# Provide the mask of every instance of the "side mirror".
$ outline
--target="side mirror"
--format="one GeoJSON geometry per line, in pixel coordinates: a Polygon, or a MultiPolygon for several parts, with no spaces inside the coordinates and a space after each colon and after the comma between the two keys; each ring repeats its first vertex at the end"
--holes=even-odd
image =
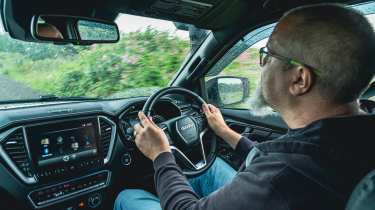
{"type": "Polygon", "coordinates": [[[118,28],[115,23],[102,20],[86,18],[82,17],[55,15],[36,15],[32,17],[31,26],[31,33],[34,39],[40,41],[58,43],[72,43],[78,45],[87,45],[97,43],[114,43],[118,41],[120,36],[118,28]]]}
{"type": "Polygon", "coordinates": [[[227,105],[231,105],[243,102],[249,97],[249,82],[248,78],[241,77],[227,76],[219,76],[210,79],[206,82],[207,92],[209,101],[219,106],[227,105]]]}

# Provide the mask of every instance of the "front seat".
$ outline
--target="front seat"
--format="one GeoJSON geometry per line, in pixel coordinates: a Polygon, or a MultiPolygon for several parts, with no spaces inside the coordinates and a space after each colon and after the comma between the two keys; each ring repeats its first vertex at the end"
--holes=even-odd
{"type": "Polygon", "coordinates": [[[346,207],[346,210],[374,210],[375,208],[375,170],[373,170],[363,178],[355,188],[350,197],[346,207]]]}

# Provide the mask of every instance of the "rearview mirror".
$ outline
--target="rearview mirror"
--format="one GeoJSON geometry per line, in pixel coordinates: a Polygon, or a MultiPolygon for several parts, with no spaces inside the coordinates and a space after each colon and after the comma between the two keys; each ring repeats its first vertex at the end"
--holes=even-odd
{"type": "Polygon", "coordinates": [[[71,43],[79,45],[87,45],[97,43],[116,43],[119,39],[119,31],[117,26],[115,23],[102,20],[71,16],[42,15],[37,15],[32,18],[31,24],[32,34],[34,38],[39,41],[59,43],[71,43]]]}
{"type": "Polygon", "coordinates": [[[220,76],[212,78],[206,82],[207,92],[209,101],[219,106],[231,105],[239,103],[244,102],[245,99],[249,97],[249,80],[243,77],[225,76],[220,76]]]}

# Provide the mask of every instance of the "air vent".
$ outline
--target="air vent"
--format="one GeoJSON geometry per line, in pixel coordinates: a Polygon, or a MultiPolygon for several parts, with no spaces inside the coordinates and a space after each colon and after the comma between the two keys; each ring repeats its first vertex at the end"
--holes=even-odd
{"type": "Polygon", "coordinates": [[[28,156],[27,150],[26,148],[23,130],[22,128],[18,128],[12,132],[7,136],[5,138],[2,142],[1,144],[3,151],[7,156],[6,161],[9,157],[10,161],[8,164],[16,171],[18,169],[26,179],[34,177],[34,174],[31,167],[31,162],[28,156]],[[14,168],[12,167],[16,167],[16,169],[14,168]]]}
{"type": "Polygon", "coordinates": [[[100,130],[101,140],[103,152],[105,155],[104,163],[106,163],[109,161],[112,151],[114,142],[115,135],[114,133],[116,129],[116,125],[106,117],[99,117],[100,130]]]}

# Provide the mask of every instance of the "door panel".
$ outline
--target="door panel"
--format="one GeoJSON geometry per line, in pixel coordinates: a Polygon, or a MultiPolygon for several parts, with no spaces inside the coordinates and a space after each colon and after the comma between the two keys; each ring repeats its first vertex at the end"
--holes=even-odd
{"type": "MultiPolygon", "coordinates": [[[[272,116],[260,117],[252,115],[249,110],[239,109],[222,109],[221,111],[228,126],[232,129],[251,140],[258,142],[262,142],[271,140],[279,137],[287,132],[287,126],[280,117],[276,115],[272,116]]],[[[235,154],[233,149],[226,143],[222,140],[219,140],[218,148],[218,152],[219,156],[229,163],[233,168],[238,169],[243,161],[235,154]]]]}
{"type": "Polygon", "coordinates": [[[225,119],[232,120],[236,122],[245,123],[243,124],[257,125],[261,127],[264,127],[272,129],[278,131],[282,132],[286,132],[288,128],[286,124],[278,115],[258,116],[253,115],[250,110],[246,109],[221,109],[221,111],[225,119]]]}

